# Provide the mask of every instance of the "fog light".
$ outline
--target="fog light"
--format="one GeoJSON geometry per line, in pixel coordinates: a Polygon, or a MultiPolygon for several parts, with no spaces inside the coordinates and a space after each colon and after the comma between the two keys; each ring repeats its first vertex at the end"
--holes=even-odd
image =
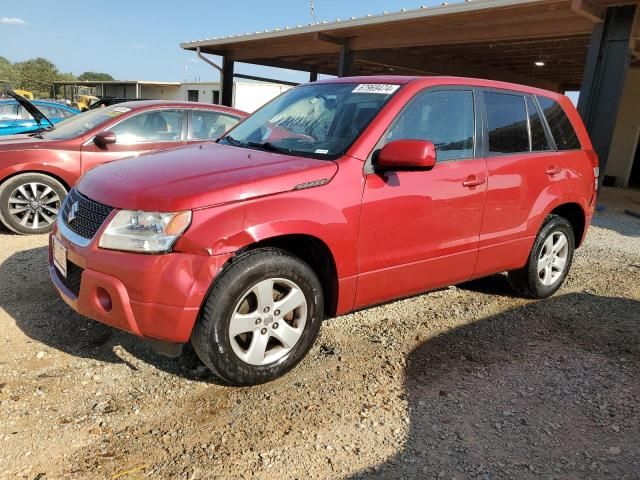
{"type": "Polygon", "coordinates": [[[96,290],[96,295],[98,302],[102,308],[106,312],[110,312],[112,309],[112,301],[110,296],[108,292],[102,287],[98,287],[96,290]]]}

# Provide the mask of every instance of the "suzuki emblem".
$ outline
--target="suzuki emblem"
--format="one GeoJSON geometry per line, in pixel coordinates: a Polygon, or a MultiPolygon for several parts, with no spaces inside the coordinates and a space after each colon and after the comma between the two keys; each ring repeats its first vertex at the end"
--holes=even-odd
{"type": "Polygon", "coordinates": [[[75,219],[79,208],[79,206],[78,202],[74,202],[71,207],[68,214],[67,221],[70,225],[75,219]]]}

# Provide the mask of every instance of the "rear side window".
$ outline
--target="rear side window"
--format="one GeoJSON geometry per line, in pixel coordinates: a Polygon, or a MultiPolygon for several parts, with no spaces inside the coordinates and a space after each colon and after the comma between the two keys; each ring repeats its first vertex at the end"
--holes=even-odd
{"type": "Polygon", "coordinates": [[[563,150],[580,149],[581,145],[570,121],[559,103],[546,97],[538,96],[537,99],[542,109],[556,144],[557,150],[563,150]]]}
{"type": "Polygon", "coordinates": [[[236,118],[216,112],[201,110],[193,110],[191,118],[191,126],[189,135],[189,139],[204,140],[211,140],[216,139],[240,121],[236,118]]]}
{"type": "Polygon", "coordinates": [[[531,141],[532,151],[540,151],[549,150],[550,146],[538,110],[532,98],[530,97],[526,97],[526,101],[529,118],[530,129],[531,133],[531,141]]]}
{"type": "Polygon", "coordinates": [[[487,122],[489,141],[489,153],[516,153],[529,151],[529,136],[527,122],[527,114],[525,106],[525,98],[521,95],[492,92],[485,92],[484,95],[487,114],[487,122]]]}
{"type": "Polygon", "coordinates": [[[473,95],[472,91],[462,90],[434,90],[419,93],[404,111],[400,115],[385,138],[385,144],[393,141],[406,139],[427,140],[433,142],[436,148],[438,160],[448,160],[472,157],[474,153],[474,130],[475,129],[473,95]]]}

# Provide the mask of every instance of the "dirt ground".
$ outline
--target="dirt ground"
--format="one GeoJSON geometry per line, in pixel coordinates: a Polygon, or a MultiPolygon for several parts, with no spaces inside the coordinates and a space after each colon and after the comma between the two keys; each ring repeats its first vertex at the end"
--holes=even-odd
{"type": "Polygon", "coordinates": [[[176,361],[159,357],[135,337],[75,315],[55,294],[46,270],[46,236],[20,237],[0,229],[0,478],[52,479],[57,478],[226,478],[339,478],[362,479],[439,478],[450,479],[543,478],[640,479],[640,220],[623,214],[612,196],[611,208],[597,215],[585,246],[578,251],[568,281],[558,294],[548,300],[533,302],[515,297],[501,275],[328,320],[308,358],[290,374],[270,384],[252,388],[232,388],[220,385],[188,357],[176,361]]]}

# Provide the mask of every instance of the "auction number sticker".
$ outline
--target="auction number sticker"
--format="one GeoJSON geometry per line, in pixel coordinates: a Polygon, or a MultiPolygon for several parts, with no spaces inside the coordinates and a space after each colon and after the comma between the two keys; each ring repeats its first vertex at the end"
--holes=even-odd
{"type": "Polygon", "coordinates": [[[385,84],[359,84],[351,93],[362,93],[383,94],[388,95],[393,93],[400,87],[399,85],[385,84]]]}
{"type": "Polygon", "coordinates": [[[131,110],[131,108],[127,107],[118,106],[107,112],[105,113],[108,115],[112,117],[116,117],[131,110]]]}

